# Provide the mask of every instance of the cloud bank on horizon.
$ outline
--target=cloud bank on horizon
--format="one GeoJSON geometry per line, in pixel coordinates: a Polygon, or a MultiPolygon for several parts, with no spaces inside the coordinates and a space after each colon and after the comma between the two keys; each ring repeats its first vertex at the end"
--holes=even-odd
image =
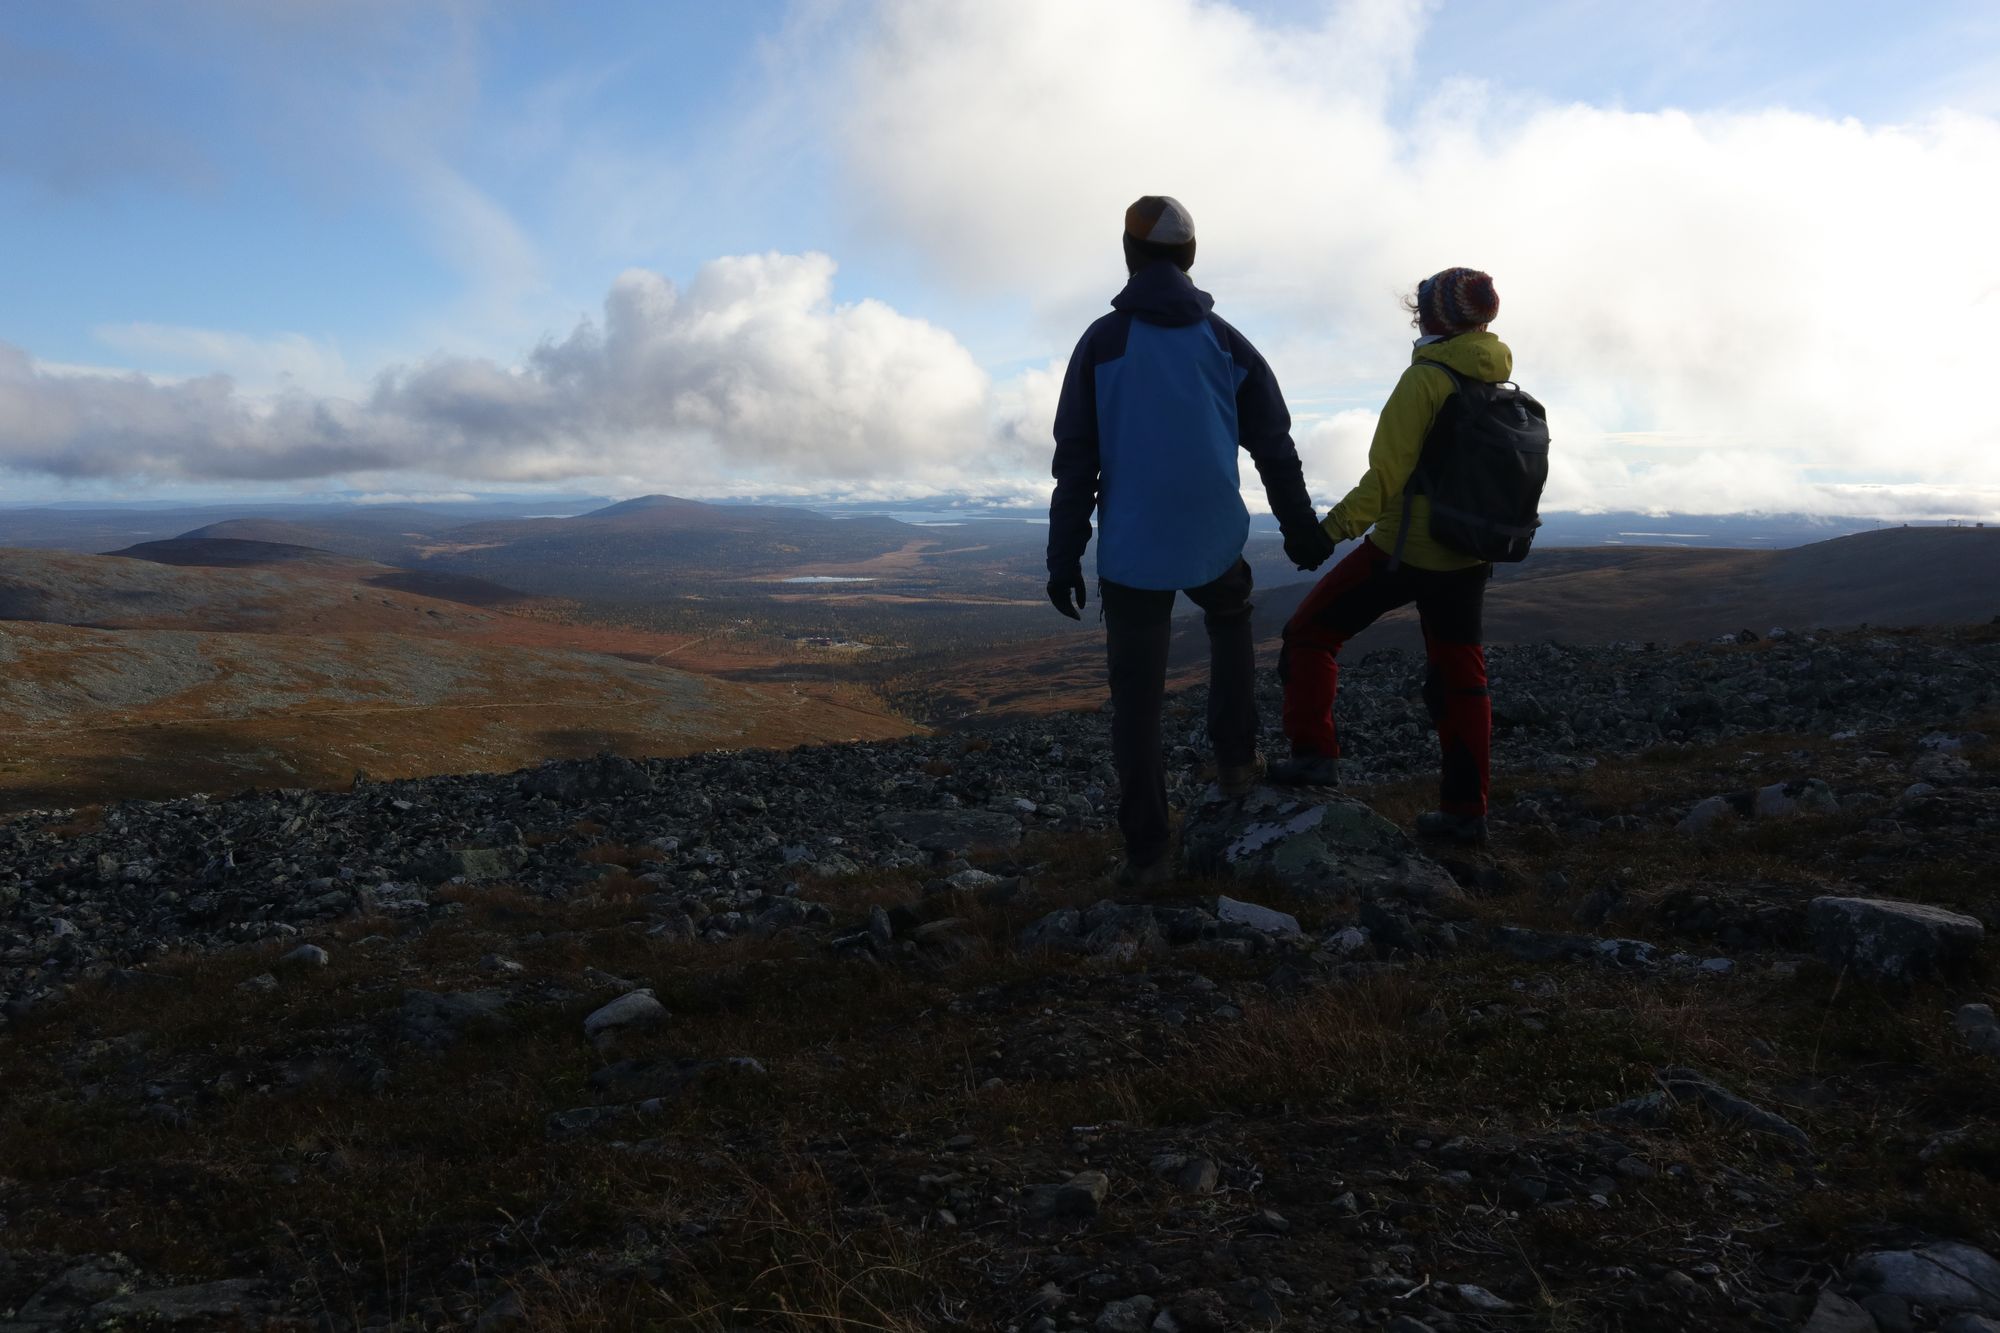
{"type": "Polygon", "coordinates": [[[112,373],[38,361],[31,347],[0,340],[0,468],[64,481],[301,482],[338,477],[498,483],[581,480],[687,492],[1040,490],[1061,360],[1119,281],[1114,230],[1131,196],[1170,191],[1191,205],[1203,237],[1196,278],[1267,353],[1294,400],[1302,451],[1321,499],[1332,500],[1362,468],[1376,401],[1403,363],[1409,330],[1396,298],[1426,272],[1463,262],[1494,272],[1521,381],[1549,405],[1556,441],[1552,507],[2000,515],[2000,440],[1967,391],[1987,379],[1983,334],[2000,316],[2000,251],[1986,235],[2000,208],[2000,118],[1944,104],[1890,124],[1778,108],[1638,111],[1552,99],[1494,80],[1416,78],[1434,7],[1416,0],[1349,0],[1303,26],[1196,0],[991,5],[888,0],[814,15],[775,38],[814,47],[787,105],[812,112],[802,151],[827,166],[829,210],[898,276],[948,292],[960,310],[1019,310],[970,340],[876,298],[837,298],[834,260],[823,252],[722,255],[685,280],[634,267],[612,281],[599,316],[505,356],[439,352],[384,364],[357,387],[343,359],[304,336],[265,340],[131,322],[100,337],[137,364],[166,351],[245,375],[112,373]],[[1015,352],[983,368],[967,341],[1015,352]]]}

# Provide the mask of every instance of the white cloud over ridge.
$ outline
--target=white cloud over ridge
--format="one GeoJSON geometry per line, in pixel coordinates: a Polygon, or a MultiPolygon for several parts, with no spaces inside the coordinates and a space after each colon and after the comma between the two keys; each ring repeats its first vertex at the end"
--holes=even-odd
{"type": "Polygon", "coordinates": [[[0,466],[68,478],[287,479],[411,471],[490,481],[545,481],[623,473],[691,479],[901,476],[941,485],[984,456],[988,379],[951,334],[871,300],[839,305],[832,300],[833,261],[823,255],[766,254],[713,260],[682,290],[656,272],[630,269],[611,285],[601,323],[586,322],[562,340],[543,342],[516,368],[477,358],[443,358],[383,371],[363,398],[322,397],[295,390],[254,399],[222,375],[167,382],[136,375],[85,375],[44,371],[23,352],[0,344],[0,466]]]}
{"type": "MultiPolygon", "coordinates": [[[[1132,196],[1163,189],[1187,201],[1202,227],[1197,278],[1270,357],[1303,411],[1297,436],[1319,499],[1336,499],[1362,468],[1375,405],[1402,363],[1409,332],[1396,298],[1427,271],[1466,262],[1495,273],[1521,381],[1549,405],[1557,439],[1550,507],[2000,515],[2000,433],[1973,397],[1989,373],[1985,332],[2000,316],[2000,250],[1986,238],[2000,205],[2000,124],[1989,101],[1903,125],[1872,125],[1778,109],[1653,113],[1537,100],[1516,88],[1471,81],[1413,88],[1414,56],[1438,7],[1426,0],[1331,0],[1315,21],[1284,25],[1215,0],[889,0],[799,11],[860,19],[832,42],[823,23],[797,24],[783,117],[842,192],[826,204],[904,272],[914,263],[966,301],[1030,307],[1032,325],[979,339],[1036,368],[993,382],[951,332],[871,299],[836,303],[827,256],[765,254],[714,260],[682,288],[644,269],[613,282],[601,318],[514,357],[441,356],[384,369],[351,366],[325,341],[130,324],[100,330],[105,343],[174,378],[72,374],[0,344],[0,468],[55,477],[287,481],[366,473],[374,486],[612,478],[694,494],[1010,490],[1044,485],[1050,419],[1068,346],[1120,278],[1114,228],[1132,196]]],[[[548,283],[546,246],[446,160],[455,120],[440,109],[409,160],[429,220],[491,288],[480,347],[513,345],[515,296],[548,283]]],[[[627,216],[636,238],[661,216],[637,198],[645,172],[565,176],[563,217],[627,216]]],[[[446,87],[477,83],[476,45],[468,25],[446,87]]],[[[396,143],[413,111],[361,140],[396,143]]]]}
{"type": "Polygon", "coordinates": [[[1394,297],[1427,272],[1463,262],[1494,272],[1504,302],[1497,330],[1517,348],[1520,378],[1549,404],[1558,444],[1551,493],[1556,504],[1661,502],[1682,508],[1808,507],[1823,500],[1816,479],[1858,473],[1882,480],[2000,487],[2000,451],[1986,414],[1967,411],[1962,391],[1988,377],[1986,332],[2000,317],[2000,250],[1987,237],[2000,205],[2000,120],[1944,110],[1919,125],[1877,127],[1778,110],[1696,114],[1537,104],[1476,83],[1421,89],[1403,87],[1429,6],[1412,0],[1353,0],[1313,27],[1285,28],[1193,0],[1026,1],[1005,5],[888,3],[854,81],[844,149],[870,212],[969,289],[1033,290],[1051,328],[1077,323],[1102,301],[1121,208],[1140,192],[1172,192],[1192,206],[1202,233],[1197,276],[1270,354],[1287,385],[1388,384],[1408,333],[1394,297]],[[1608,438],[1632,430],[1671,430],[1704,441],[1708,456],[1653,460],[1608,438]]]}

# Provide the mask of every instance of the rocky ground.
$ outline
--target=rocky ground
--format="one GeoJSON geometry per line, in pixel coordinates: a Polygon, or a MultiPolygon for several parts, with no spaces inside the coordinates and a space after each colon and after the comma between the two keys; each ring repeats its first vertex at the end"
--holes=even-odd
{"type": "Polygon", "coordinates": [[[1343,674],[1348,793],[1204,801],[1197,692],[1171,704],[1173,783],[1194,870],[1143,897],[1113,889],[1105,719],[1070,714],[954,737],[638,762],[606,758],[527,771],[26,814],[0,824],[0,1329],[196,1328],[1227,1329],[1985,1329],[2000,1300],[2000,1050],[1987,931],[1999,920],[2000,632],[1744,636],[1728,645],[1495,650],[1495,841],[1478,854],[1415,848],[1392,826],[1423,807],[1432,758],[1417,660],[1378,653],[1343,674]]]}

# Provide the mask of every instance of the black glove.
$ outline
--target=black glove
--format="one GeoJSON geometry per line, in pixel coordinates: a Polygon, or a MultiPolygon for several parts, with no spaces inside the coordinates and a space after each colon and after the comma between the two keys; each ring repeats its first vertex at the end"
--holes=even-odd
{"type": "Polygon", "coordinates": [[[1285,534],[1283,543],[1286,556],[1301,570],[1314,571],[1333,554],[1339,544],[1320,524],[1315,523],[1308,527],[1302,527],[1285,534]]]}
{"type": "Polygon", "coordinates": [[[1047,595],[1057,610],[1069,618],[1081,620],[1081,609],[1087,602],[1086,584],[1080,568],[1052,577],[1046,586],[1047,595]]]}

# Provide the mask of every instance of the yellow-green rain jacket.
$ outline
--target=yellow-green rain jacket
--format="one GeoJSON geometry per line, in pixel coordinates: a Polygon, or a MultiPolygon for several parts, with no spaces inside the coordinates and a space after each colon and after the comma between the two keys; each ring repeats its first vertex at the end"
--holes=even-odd
{"type": "MultiPolygon", "coordinates": [[[[1512,351],[1491,332],[1473,331],[1415,347],[1411,366],[1403,373],[1382,410],[1369,451],[1369,470],[1323,522],[1324,530],[1338,541],[1369,534],[1369,540],[1385,552],[1394,552],[1400,532],[1404,488],[1416,466],[1425,439],[1443,403],[1455,388],[1449,375],[1426,364],[1439,361],[1469,378],[1494,383],[1512,378],[1512,351]]],[[[1411,527],[1404,544],[1403,559],[1409,566],[1438,572],[1474,567],[1483,562],[1436,542],[1430,534],[1430,501],[1423,495],[1412,496],[1411,527]]]]}

